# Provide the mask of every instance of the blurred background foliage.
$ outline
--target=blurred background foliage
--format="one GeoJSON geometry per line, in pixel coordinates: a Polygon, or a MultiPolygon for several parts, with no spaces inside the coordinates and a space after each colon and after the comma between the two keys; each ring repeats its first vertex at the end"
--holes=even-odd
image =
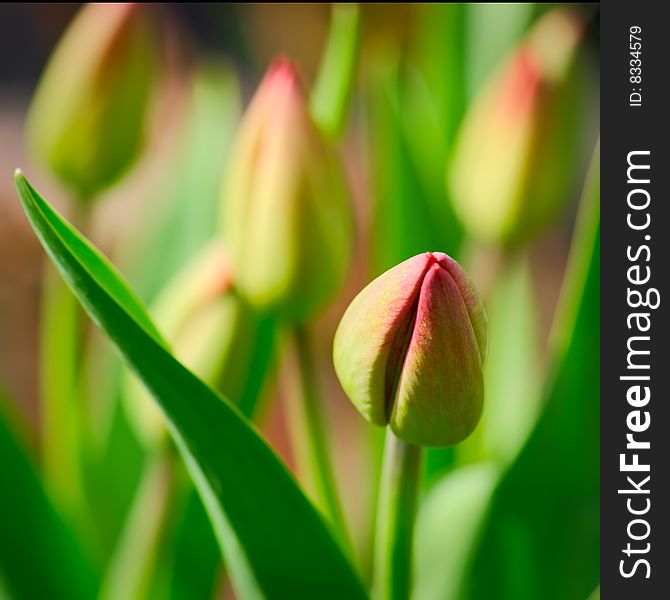
{"type": "MultiPolygon", "coordinates": [[[[475,434],[458,448],[428,451],[415,542],[415,598],[583,599],[597,587],[599,568],[599,178],[596,143],[599,135],[598,6],[527,4],[361,4],[355,48],[338,37],[331,5],[158,4],[145,12],[157,41],[146,111],[132,117],[143,121],[144,139],[122,169],[115,155],[99,190],[89,181],[73,187],[71,169],[60,180],[26,141],[26,118],[40,74],[65,28],[79,9],[77,5],[9,4],[0,9],[0,218],[0,574],[0,597],[39,598],[115,597],[187,598],[232,597],[215,539],[199,499],[181,466],[150,459],[164,441],[148,440],[124,405],[140,406],[139,392],[109,342],[88,323],[48,267],[15,199],[10,175],[17,164],[118,266],[166,336],[180,328],[161,309],[162,297],[193,289],[184,274],[216,236],[221,182],[235,130],[252,94],[273,56],[288,55],[300,65],[316,122],[333,141],[344,164],[356,214],[356,246],[347,281],[336,298],[309,323],[316,370],[321,381],[336,476],[363,576],[369,578],[373,519],[383,433],[361,421],[337,385],[330,358],[333,332],[344,309],[365,282],[408,257],[429,250],[445,251],[464,265],[484,296],[491,327],[484,417],[475,434]],[[514,236],[483,236],[458,206],[472,205],[454,179],[483,180],[490,192],[480,210],[497,214],[506,202],[518,203],[521,224],[514,236]],[[518,75],[515,59],[549,55],[518,75]],[[557,75],[551,65],[562,47],[569,67],[557,75]],[[504,116],[505,93],[513,93],[518,114],[504,116]],[[340,92],[341,112],[329,111],[329,98],[340,92]],[[528,42],[538,23],[546,23],[539,43],[528,42]],[[463,150],[468,126],[482,133],[463,150]],[[544,213],[528,227],[521,217],[529,212],[544,213]],[[540,201],[558,189],[545,212],[540,201]],[[561,95],[561,111],[545,108],[561,95]],[[95,203],[77,200],[95,189],[95,203]],[[569,128],[569,141],[555,138],[569,128]]],[[[199,328],[211,336],[183,342],[210,348],[199,365],[212,365],[215,346],[231,345],[251,358],[236,373],[234,399],[291,467],[300,462],[291,443],[291,369],[286,367],[286,331],[271,317],[249,314],[253,325],[237,340],[226,324],[238,321],[245,306],[217,307],[199,328]],[[213,323],[219,323],[233,341],[222,341],[213,323]]],[[[225,389],[225,368],[216,382],[225,389]]]]}

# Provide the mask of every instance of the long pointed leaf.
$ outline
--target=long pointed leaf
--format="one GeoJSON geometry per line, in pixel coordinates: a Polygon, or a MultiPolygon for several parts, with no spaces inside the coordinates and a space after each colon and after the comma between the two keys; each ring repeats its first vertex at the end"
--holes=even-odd
{"type": "Polygon", "coordinates": [[[597,148],[587,181],[565,280],[566,291],[557,320],[554,343],[558,364],[546,387],[546,408],[518,458],[498,485],[484,527],[480,546],[465,576],[465,584],[460,596],[476,599],[499,597],[557,599],[586,597],[599,582],[599,460],[600,360],[599,335],[600,301],[599,152],[597,148]]]}
{"type": "MultiPolygon", "coordinates": [[[[96,584],[94,572],[72,532],[57,512],[46,493],[32,464],[17,438],[9,428],[4,416],[0,412],[0,479],[3,483],[0,493],[0,556],[0,598],[5,590],[18,598],[91,598],[95,593],[96,584]]],[[[0,403],[4,403],[4,398],[0,397],[0,403]]]]}
{"type": "Polygon", "coordinates": [[[22,205],[37,236],[71,288],[95,322],[107,333],[159,403],[168,421],[168,426],[207,509],[239,595],[244,598],[279,597],[300,598],[365,598],[365,593],[354,571],[322,520],[273,451],[232,404],[218,395],[174,358],[161,343],[144,312],[112,267],[55,212],[28,183],[22,173],[17,172],[15,179],[22,205]]]}
{"type": "Polygon", "coordinates": [[[599,561],[599,319],[600,304],[599,283],[599,162],[597,149],[588,178],[576,227],[552,343],[553,371],[544,388],[545,403],[542,413],[514,462],[495,480],[476,474],[486,466],[481,464],[458,470],[448,476],[430,492],[422,508],[427,514],[419,516],[417,531],[417,598],[428,598],[431,590],[446,600],[466,598],[473,600],[494,598],[535,599],[585,598],[597,584],[599,561]],[[446,538],[453,547],[436,561],[426,559],[446,538]],[[454,529],[452,512],[459,515],[458,527],[454,529]],[[461,503],[467,504],[467,511],[459,514],[461,503]]]}

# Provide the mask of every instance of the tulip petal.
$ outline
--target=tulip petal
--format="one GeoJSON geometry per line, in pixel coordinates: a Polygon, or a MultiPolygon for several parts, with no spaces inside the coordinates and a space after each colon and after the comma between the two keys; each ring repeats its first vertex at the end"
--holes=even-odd
{"type": "Polygon", "coordinates": [[[395,369],[387,368],[392,350],[398,351],[400,344],[393,344],[416,303],[425,273],[435,261],[431,254],[425,253],[406,260],[368,284],[351,303],[341,321],[335,336],[333,356],[336,372],[345,392],[361,414],[372,423],[383,425],[388,422],[387,389],[387,373],[395,369]]]}
{"type": "Polygon", "coordinates": [[[242,121],[233,147],[224,188],[223,228],[234,265],[238,289],[257,310],[277,312],[290,319],[300,321],[310,316],[327,301],[343,280],[348,265],[353,237],[353,217],[344,173],[333,149],[322,137],[308,111],[296,66],[287,59],[278,59],[271,66],[242,121]]]}
{"type": "Polygon", "coordinates": [[[466,305],[456,280],[441,262],[433,263],[425,275],[421,287],[414,330],[403,366],[390,420],[390,426],[396,435],[409,442],[427,446],[452,446],[465,439],[474,429],[480,418],[483,405],[483,387],[482,366],[479,347],[466,305]]]}
{"type": "Polygon", "coordinates": [[[473,328],[479,350],[482,366],[485,362],[488,348],[488,318],[480,295],[476,287],[464,269],[453,259],[444,253],[437,252],[432,254],[437,258],[440,265],[445,268],[456,284],[460,292],[470,318],[470,321],[473,328]]]}
{"type": "Polygon", "coordinates": [[[513,53],[504,60],[477,97],[464,117],[454,144],[453,156],[448,169],[448,185],[456,214],[471,235],[487,243],[514,245],[526,240],[548,226],[569,195],[572,182],[569,174],[574,170],[571,161],[578,145],[578,118],[574,95],[579,87],[574,69],[584,24],[578,13],[570,8],[560,8],[549,12],[537,21],[513,53]]]}

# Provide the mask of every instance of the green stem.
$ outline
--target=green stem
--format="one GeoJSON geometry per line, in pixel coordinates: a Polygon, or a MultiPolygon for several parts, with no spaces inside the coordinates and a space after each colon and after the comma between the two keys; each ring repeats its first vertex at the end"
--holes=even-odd
{"type": "Polygon", "coordinates": [[[549,350],[552,357],[564,354],[568,346],[582,299],[583,290],[588,274],[593,248],[593,239],[597,234],[600,215],[600,140],[598,140],[592,156],[580,202],[564,276],[549,339],[549,350]]]}
{"type": "Polygon", "coordinates": [[[350,102],[358,59],[360,20],[360,10],[358,4],[334,4],[332,8],[331,26],[318,74],[310,99],[310,108],[314,120],[327,135],[336,137],[341,133],[350,102]]]}
{"type": "MultiPolygon", "coordinates": [[[[52,265],[46,265],[44,275],[40,310],[39,351],[43,466],[47,483],[62,509],[69,515],[79,519],[86,514],[80,443],[81,413],[77,383],[81,353],[82,313],[77,300],[52,265]]],[[[89,216],[87,207],[81,206],[73,220],[84,229],[89,216]]]]}
{"type": "Polygon", "coordinates": [[[297,366],[297,380],[299,387],[293,401],[291,414],[292,440],[295,445],[295,456],[300,471],[307,480],[308,488],[312,491],[315,503],[326,515],[336,529],[345,550],[351,552],[352,548],[346,524],[340,503],[328,446],[328,438],[324,421],[323,408],[319,399],[317,379],[307,333],[301,326],[294,326],[294,338],[297,366]]]}
{"type": "Polygon", "coordinates": [[[104,600],[138,599],[147,597],[150,591],[149,587],[169,519],[176,476],[176,467],[174,454],[167,448],[159,451],[148,459],[142,478],[117,547],[111,561],[100,596],[104,600]]]}
{"type": "Polygon", "coordinates": [[[405,442],[397,438],[389,429],[386,436],[376,527],[375,554],[375,566],[373,584],[374,599],[379,600],[407,600],[410,595],[412,580],[412,540],[421,474],[423,448],[405,442]]]}

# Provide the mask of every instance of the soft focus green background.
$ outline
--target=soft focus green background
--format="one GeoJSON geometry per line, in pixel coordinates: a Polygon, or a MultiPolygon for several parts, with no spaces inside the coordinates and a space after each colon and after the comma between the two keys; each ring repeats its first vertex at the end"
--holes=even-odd
{"type": "MultiPolygon", "coordinates": [[[[348,303],[372,277],[420,251],[445,251],[461,262],[483,294],[491,326],[484,418],[474,435],[457,449],[427,451],[415,539],[415,599],[585,599],[597,588],[599,573],[599,193],[597,164],[587,176],[599,135],[598,6],[572,5],[584,22],[569,98],[575,141],[557,162],[566,191],[549,225],[512,244],[481,243],[462,227],[446,184],[459,126],[494,72],[538,19],[560,5],[362,5],[360,47],[350,107],[336,144],[345,166],[356,213],[356,249],[345,287],[309,326],[317,372],[322,385],[335,470],[363,579],[370,577],[372,532],[383,433],[362,420],[340,390],[330,361],[334,329],[348,303]]],[[[79,209],[71,196],[25,148],[25,118],[34,88],[51,50],[78,7],[74,5],[14,5],[0,7],[0,510],[0,598],[96,597],[101,581],[118,581],[115,569],[123,569],[123,532],[138,506],[137,488],[146,481],[147,452],[122,407],[125,371],[105,336],[85,321],[78,335],[85,350],[74,371],[76,423],[44,437],[44,339],[40,342],[40,303],[50,272],[15,196],[11,174],[19,164],[45,197],[76,222],[79,209]]],[[[113,260],[143,302],[150,307],[171,277],[201,250],[215,234],[219,189],[231,140],[242,113],[273,56],[286,53],[300,65],[308,90],[316,79],[328,33],[330,5],[156,5],[152,13],[163,39],[160,76],[150,106],[146,144],[132,168],[97,200],[84,233],[113,260]]],[[[164,472],[159,464],[148,478],[158,481],[137,518],[158,530],[150,568],[133,593],[152,598],[234,598],[208,519],[184,471],[164,472]]],[[[258,404],[255,419],[264,435],[291,468],[300,462],[290,442],[291,370],[286,364],[281,334],[273,335],[269,323],[262,323],[251,387],[238,402],[258,404]]],[[[502,152],[507,140],[493,140],[502,152]]]]}

